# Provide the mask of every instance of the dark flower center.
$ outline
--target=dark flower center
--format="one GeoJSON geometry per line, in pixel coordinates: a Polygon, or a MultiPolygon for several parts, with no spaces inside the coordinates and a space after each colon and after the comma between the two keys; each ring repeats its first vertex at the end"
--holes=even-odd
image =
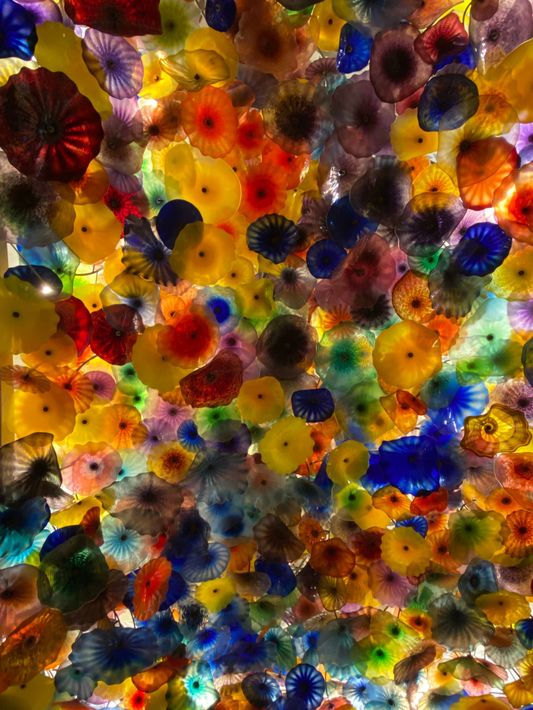
{"type": "Polygon", "coordinates": [[[381,61],[382,70],[389,81],[393,83],[401,83],[407,80],[412,76],[414,69],[414,63],[412,54],[407,48],[401,47],[391,49],[384,54],[381,61]]]}

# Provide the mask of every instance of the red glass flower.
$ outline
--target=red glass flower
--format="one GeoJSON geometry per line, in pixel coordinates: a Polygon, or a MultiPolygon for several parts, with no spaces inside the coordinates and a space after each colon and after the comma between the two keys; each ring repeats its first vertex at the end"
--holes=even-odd
{"type": "Polygon", "coordinates": [[[137,335],[142,329],[142,321],[136,310],[126,305],[113,305],[92,313],[92,326],[91,347],[94,353],[107,362],[116,365],[123,365],[131,359],[131,351],[137,339],[137,335]]]}
{"type": "Polygon", "coordinates": [[[99,152],[103,134],[100,116],[87,98],[79,92],[74,82],[61,72],[52,72],[45,68],[31,69],[23,68],[19,73],[12,75],[4,86],[0,87],[0,146],[5,152],[12,165],[25,175],[45,180],[56,180],[64,182],[81,179],[88,165],[99,152]]]}
{"type": "Polygon", "coordinates": [[[128,36],[137,36],[149,34],[160,34],[162,30],[159,8],[159,0],[144,0],[140,2],[136,0],[65,0],[65,11],[75,24],[86,25],[111,35],[128,36]]]}
{"type": "Polygon", "coordinates": [[[82,301],[74,296],[55,302],[55,309],[60,318],[58,326],[58,329],[64,332],[71,337],[75,344],[77,349],[78,355],[81,355],[90,342],[92,323],[90,313],[82,301]]]}
{"type": "Polygon", "coordinates": [[[205,366],[191,373],[180,381],[181,392],[185,402],[194,407],[215,407],[228,404],[238,395],[243,379],[243,367],[240,358],[231,351],[223,350],[205,366]]]}

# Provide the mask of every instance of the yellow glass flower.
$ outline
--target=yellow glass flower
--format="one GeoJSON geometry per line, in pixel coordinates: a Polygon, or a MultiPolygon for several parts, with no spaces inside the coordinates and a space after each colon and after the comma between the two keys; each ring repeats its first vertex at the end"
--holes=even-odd
{"type": "Polygon", "coordinates": [[[181,197],[193,203],[199,210],[205,222],[216,224],[224,222],[232,218],[239,208],[241,200],[241,183],[229,164],[221,158],[212,158],[203,156],[198,158],[195,163],[195,178],[194,183],[184,183],[181,187],[181,197]]]}
{"type": "Polygon", "coordinates": [[[35,50],[35,56],[39,65],[53,71],[60,71],[67,75],[77,86],[80,92],[90,100],[93,106],[104,118],[112,114],[112,109],[109,95],[99,84],[96,78],[89,70],[82,56],[82,45],[81,41],[72,28],[65,25],[61,22],[43,22],[37,26],[38,41],[35,50]]]}
{"type": "Polygon", "coordinates": [[[397,156],[401,160],[407,160],[434,152],[438,149],[438,132],[427,132],[421,129],[419,123],[417,109],[408,109],[401,114],[397,116],[391,127],[390,138],[392,146],[397,156]]]}
{"type": "Polygon", "coordinates": [[[153,471],[158,477],[170,483],[175,484],[182,480],[189,468],[194,458],[194,454],[185,450],[178,442],[163,442],[153,448],[147,460],[149,470],[153,471]]]}
{"type": "Polygon", "coordinates": [[[226,274],[220,279],[219,284],[223,286],[235,289],[241,285],[251,282],[254,277],[254,265],[248,258],[241,256],[237,256],[235,260],[230,265],[226,274]]]}
{"type": "Polygon", "coordinates": [[[266,376],[245,381],[242,385],[236,400],[236,404],[243,420],[248,421],[253,424],[263,424],[276,419],[282,414],[285,407],[285,394],[279,382],[276,378],[270,376],[266,376]]]}
{"type": "Polygon", "coordinates": [[[50,520],[51,524],[58,528],[70,525],[78,525],[89,510],[96,507],[102,512],[102,503],[94,496],[88,496],[81,499],[75,503],[62,510],[57,511],[53,513],[50,520]]]}
{"type": "Polygon", "coordinates": [[[73,340],[67,334],[60,332],[56,332],[49,338],[38,348],[29,353],[23,354],[22,359],[30,368],[35,368],[44,373],[51,372],[56,368],[75,364],[77,357],[77,351],[73,340]]]}
{"type": "Polygon", "coordinates": [[[494,625],[508,627],[523,618],[527,618],[530,614],[529,604],[523,595],[508,591],[499,591],[480,595],[475,600],[476,605],[487,617],[494,625]]]}
{"type": "Polygon", "coordinates": [[[412,528],[407,527],[397,527],[391,530],[387,530],[383,536],[381,545],[383,561],[394,571],[404,576],[417,576],[423,573],[429,565],[431,557],[431,548],[425,539],[412,528]]]}
{"type": "Polygon", "coordinates": [[[526,301],[530,299],[533,292],[533,246],[523,246],[519,248],[516,248],[492,274],[492,280],[488,287],[492,291],[498,296],[513,301],[526,301]]]}
{"type": "Polygon", "coordinates": [[[490,559],[501,545],[501,530],[504,519],[500,514],[482,511],[462,510],[451,514],[449,519],[450,541],[449,549],[452,557],[460,562],[466,563],[476,556],[486,559],[490,559]]]}
{"type": "Polygon", "coordinates": [[[200,222],[194,222],[183,228],[178,237],[169,260],[172,268],[181,278],[200,285],[211,285],[216,283],[227,271],[235,256],[235,251],[232,237],[226,232],[211,225],[200,222]]]}
{"type": "Polygon", "coordinates": [[[65,244],[84,262],[88,264],[94,264],[104,259],[113,253],[122,235],[122,226],[113,213],[103,202],[93,204],[74,205],[75,219],[72,233],[64,239],[65,244]]]}
{"type": "Polygon", "coordinates": [[[201,27],[194,30],[187,38],[185,44],[185,50],[191,52],[199,50],[213,51],[223,57],[229,68],[229,79],[235,79],[237,75],[237,71],[239,64],[239,56],[233,42],[227,34],[217,31],[209,27],[201,27]]]}
{"type": "Polygon", "coordinates": [[[55,440],[60,441],[73,431],[76,415],[73,400],[63,388],[51,383],[50,387],[44,392],[26,392],[20,391],[15,393],[14,402],[14,414],[13,427],[18,438],[37,432],[48,432],[53,434],[55,440]]]}
{"type": "Polygon", "coordinates": [[[335,495],[335,506],[339,514],[342,519],[351,520],[357,524],[363,530],[373,527],[386,527],[391,521],[384,512],[373,507],[371,495],[364,489],[355,483],[349,483],[335,495]]]}
{"type": "Polygon", "coordinates": [[[324,2],[316,5],[314,11],[314,15],[318,22],[318,26],[319,34],[317,43],[321,50],[326,51],[338,51],[340,32],[344,24],[344,22],[333,9],[332,0],[324,0],[324,2]]]}
{"type": "Polygon", "coordinates": [[[167,96],[177,88],[177,82],[167,73],[163,72],[161,64],[160,58],[157,52],[148,52],[141,55],[144,70],[143,79],[143,86],[139,94],[140,97],[148,99],[159,99],[167,96]]]}
{"type": "Polygon", "coordinates": [[[197,91],[205,86],[222,82],[228,79],[230,74],[230,69],[223,56],[213,50],[198,49],[193,51],[183,50],[174,54],[161,59],[161,69],[167,74],[178,84],[179,88],[189,91],[197,91]]]}
{"type": "Polygon", "coordinates": [[[363,474],[367,472],[369,461],[369,453],[366,447],[359,441],[349,440],[342,443],[329,454],[326,469],[329,478],[335,483],[339,485],[343,485],[360,479],[363,474]]]}
{"type": "Polygon", "coordinates": [[[13,276],[1,279],[0,288],[0,318],[2,325],[0,332],[0,354],[31,352],[38,349],[56,330],[59,319],[53,303],[41,296],[37,289],[13,276]]]}
{"type": "Polygon", "coordinates": [[[96,441],[100,438],[99,433],[101,430],[101,416],[105,409],[104,407],[92,405],[85,411],[77,414],[73,430],[66,440],[69,446],[79,444],[83,444],[92,441],[96,441]]]}
{"type": "Polygon", "coordinates": [[[313,452],[314,443],[309,429],[303,419],[289,415],[275,423],[266,433],[259,443],[259,451],[265,464],[275,472],[281,474],[289,474],[296,470],[313,452]]]}
{"type": "Polygon", "coordinates": [[[418,174],[413,181],[413,197],[417,195],[430,192],[435,193],[459,195],[459,189],[450,176],[444,169],[437,164],[432,163],[418,174]]]}
{"type": "Polygon", "coordinates": [[[228,605],[235,595],[235,588],[234,584],[230,578],[224,577],[200,583],[197,588],[195,594],[195,598],[208,609],[209,613],[218,613],[228,605]]]}
{"type": "Polygon", "coordinates": [[[373,364],[379,375],[387,384],[406,390],[419,390],[422,385],[440,370],[442,365],[440,343],[438,333],[414,321],[403,321],[393,325],[381,332],[377,338],[373,353],[373,364]]]}
{"type": "Polygon", "coordinates": [[[163,393],[168,392],[178,386],[180,381],[185,375],[187,371],[175,366],[165,354],[161,353],[158,344],[159,335],[167,327],[163,325],[155,325],[144,330],[133,347],[131,361],[140,380],[147,386],[155,389],[163,393]]]}
{"type": "Polygon", "coordinates": [[[193,151],[190,145],[186,143],[171,144],[167,149],[152,155],[153,170],[163,174],[166,193],[170,199],[180,198],[183,191],[190,190],[194,185],[196,178],[196,171],[195,160],[193,156],[193,151]]]}
{"type": "Polygon", "coordinates": [[[254,320],[267,318],[272,312],[274,299],[273,296],[273,282],[267,278],[260,278],[241,285],[236,288],[235,293],[238,307],[241,312],[243,317],[254,320]]]}

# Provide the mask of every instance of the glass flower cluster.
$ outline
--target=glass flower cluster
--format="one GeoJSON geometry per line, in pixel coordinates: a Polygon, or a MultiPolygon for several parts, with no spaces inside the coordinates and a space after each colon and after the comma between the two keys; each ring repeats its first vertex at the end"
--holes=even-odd
{"type": "Polygon", "coordinates": [[[0,0],[0,320],[0,379],[3,410],[0,455],[0,707],[4,710],[413,710],[504,710],[533,708],[533,254],[533,5],[528,0],[0,0]]]}

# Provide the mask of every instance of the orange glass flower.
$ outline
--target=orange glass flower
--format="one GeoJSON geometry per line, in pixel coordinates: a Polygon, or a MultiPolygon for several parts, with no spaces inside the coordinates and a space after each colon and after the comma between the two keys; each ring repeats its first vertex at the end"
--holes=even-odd
{"type": "Polygon", "coordinates": [[[278,213],[282,210],[286,197],[286,187],[285,178],[282,172],[271,164],[264,162],[263,163],[250,167],[242,180],[242,197],[241,210],[249,220],[253,220],[266,214],[278,213]]]}
{"type": "Polygon", "coordinates": [[[506,552],[513,557],[524,557],[533,553],[533,512],[524,510],[517,510],[506,517],[506,525],[508,533],[505,537],[504,543],[506,552]]]}
{"type": "Polygon", "coordinates": [[[159,557],[151,560],[139,570],[135,578],[133,602],[135,615],[140,621],[144,621],[150,618],[156,613],[167,594],[172,567],[171,563],[165,557],[159,557]]]}
{"type": "Polygon", "coordinates": [[[494,196],[494,208],[500,226],[511,236],[518,241],[533,244],[533,165],[529,163],[510,174],[502,181],[494,196]]]}
{"type": "Polygon", "coordinates": [[[492,457],[499,453],[506,452],[511,452],[522,446],[527,445],[531,439],[531,435],[526,418],[522,412],[500,404],[494,404],[486,414],[476,416],[466,417],[464,424],[464,435],[460,446],[473,452],[479,456],[492,457]]]}
{"type": "Polygon", "coordinates": [[[413,321],[404,320],[387,328],[378,335],[373,353],[373,362],[379,376],[388,384],[405,390],[418,389],[442,367],[440,342],[436,332],[413,321]]]}
{"type": "Polygon", "coordinates": [[[182,103],[182,124],[191,144],[196,147],[205,155],[216,158],[226,155],[233,147],[237,138],[237,115],[229,96],[222,90],[211,86],[207,86],[197,92],[190,92],[182,103]]]}
{"type": "Polygon", "coordinates": [[[470,143],[464,140],[464,145],[461,145],[457,159],[457,179],[461,197],[466,208],[478,210],[491,207],[496,191],[507,176],[517,167],[519,159],[515,148],[502,138],[491,137],[470,143]]]}
{"type": "Polygon", "coordinates": [[[311,552],[310,565],[320,574],[335,578],[348,576],[353,568],[355,563],[355,555],[340,538],[330,538],[332,539],[317,542],[312,548],[311,552]]]}
{"type": "Polygon", "coordinates": [[[431,301],[427,278],[424,277],[412,271],[407,271],[398,282],[394,285],[392,293],[392,303],[396,312],[402,319],[416,321],[414,322],[424,323],[431,319],[434,314],[434,310],[431,301]]]}

